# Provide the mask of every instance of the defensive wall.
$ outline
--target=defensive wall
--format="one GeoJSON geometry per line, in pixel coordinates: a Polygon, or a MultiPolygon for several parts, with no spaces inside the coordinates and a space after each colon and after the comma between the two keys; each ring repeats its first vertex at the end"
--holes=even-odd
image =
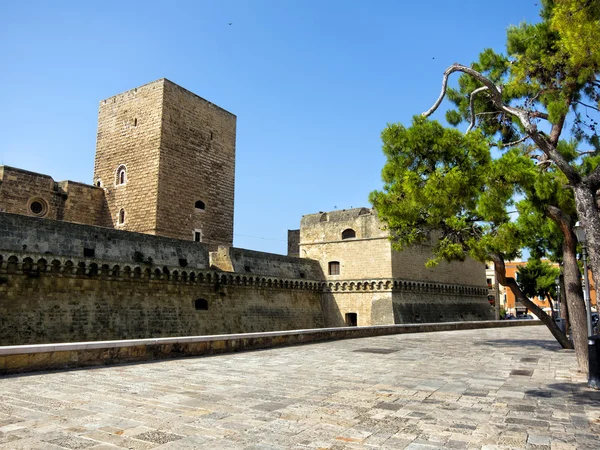
{"type": "Polygon", "coordinates": [[[38,345],[24,345],[0,347],[0,375],[46,370],[67,369],[72,368],[147,361],[224,353],[312,343],[341,339],[361,338],[397,334],[513,327],[537,325],[542,325],[541,320],[521,321],[486,321],[358,327],[324,328],[316,330],[297,330],[212,336],[190,336],[169,338],[52,344],[38,345]]]}
{"type": "Polygon", "coordinates": [[[300,273],[312,274],[319,269],[315,262],[282,256],[266,262],[266,254],[233,248],[234,264],[249,267],[248,273],[223,272],[217,265],[211,268],[208,248],[206,244],[4,213],[0,213],[0,345],[6,345],[97,340],[152,338],[172,336],[254,332],[303,328],[317,328],[325,325],[321,305],[322,282],[300,277],[300,273]]]}

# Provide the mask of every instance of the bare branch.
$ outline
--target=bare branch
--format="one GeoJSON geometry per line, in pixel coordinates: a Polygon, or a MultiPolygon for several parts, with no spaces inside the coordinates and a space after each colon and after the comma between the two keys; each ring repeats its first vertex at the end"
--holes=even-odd
{"type": "Polygon", "coordinates": [[[489,143],[490,147],[498,147],[499,149],[512,146],[517,145],[521,143],[530,138],[530,137],[531,136],[527,135],[523,137],[515,141],[514,141],[504,144],[500,142],[496,143],[489,143]]]}
{"type": "Polygon", "coordinates": [[[598,150],[592,150],[588,151],[577,151],[578,154],[584,156],[582,155],[593,154],[598,153],[598,150]]]}
{"type": "Polygon", "coordinates": [[[475,95],[481,92],[489,89],[488,87],[484,86],[478,88],[471,92],[470,97],[470,124],[466,132],[467,133],[469,133],[475,126],[475,122],[476,116],[474,113],[474,103],[475,95]]]}
{"type": "Polygon", "coordinates": [[[548,120],[548,114],[538,111],[531,111],[528,113],[530,117],[537,118],[548,120]]]}
{"type": "Polygon", "coordinates": [[[581,105],[585,107],[593,109],[597,111],[600,111],[600,109],[591,105],[589,105],[580,101],[573,102],[581,105]]]}
{"type": "MultiPolygon", "coordinates": [[[[471,68],[455,63],[448,68],[444,73],[442,86],[442,90],[439,97],[431,108],[421,115],[427,117],[434,113],[441,103],[446,93],[448,79],[449,75],[455,72],[461,72],[470,76],[488,88],[490,94],[490,98],[495,107],[503,112],[518,118],[525,131],[531,138],[539,148],[543,152],[556,163],[557,167],[561,170],[572,184],[578,184],[581,179],[580,175],[556,149],[556,141],[547,139],[544,135],[538,131],[536,124],[532,123],[531,119],[534,113],[541,118],[544,113],[533,112],[510,106],[503,102],[501,87],[495,85],[491,80],[481,73],[471,68]]],[[[560,136],[559,127],[555,123],[550,137],[560,136]]],[[[564,116],[560,122],[560,130],[564,122],[564,116]]]]}

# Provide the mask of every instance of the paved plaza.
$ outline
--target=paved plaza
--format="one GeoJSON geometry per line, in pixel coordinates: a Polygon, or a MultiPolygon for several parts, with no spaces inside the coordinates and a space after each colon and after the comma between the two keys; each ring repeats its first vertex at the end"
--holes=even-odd
{"type": "Polygon", "coordinates": [[[561,351],[544,326],[384,336],[224,355],[130,365],[5,377],[0,380],[0,449],[317,449],[347,449],[368,448],[405,449],[464,448],[600,449],[600,392],[587,390],[583,379],[572,370],[575,364],[573,351],[561,351]]]}

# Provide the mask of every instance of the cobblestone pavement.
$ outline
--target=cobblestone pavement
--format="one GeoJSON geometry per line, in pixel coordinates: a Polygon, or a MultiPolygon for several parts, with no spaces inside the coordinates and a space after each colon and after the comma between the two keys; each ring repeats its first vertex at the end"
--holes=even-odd
{"type": "Polygon", "coordinates": [[[573,352],[560,350],[544,326],[416,334],[348,340],[260,351],[103,368],[0,378],[0,448],[17,449],[290,449],[345,449],[368,448],[405,449],[463,448],[600,449],[600,393],[586,389],[584,380],[571,369],[575,365],[573,352]]]}

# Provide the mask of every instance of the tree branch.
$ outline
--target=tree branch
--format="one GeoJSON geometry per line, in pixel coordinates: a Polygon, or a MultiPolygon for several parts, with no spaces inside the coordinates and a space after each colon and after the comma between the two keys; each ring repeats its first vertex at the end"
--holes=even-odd
{"type": "Polygon", "coordinates": [[[510,142],[505,144],[501,143],[490,143],[489,145],[490,147],[494,147],[503,148],[516,145],[521,143],[530,138],[531,137],[527,135],[515,141],[510,142]]]}
{"type": "Polygon", "coordinates": [[[475,122],[476,116],[474,113],[474,103],[475,95],[480,92],[482,92],[489,89],[488,87],[484,86],[478,88],[471,92],[470,97],[470,124],[466,132],[467,133],[469,133],[475,126],[475,122]]]}
{"type": "Polygon", "coordinates": [[[462,72],[472,77],[488,88],[490,94],[490,98],[495,107],[504,112],[518,118],[526,132],[540,149],[543,152],[556,163],[557,167],[561,170],[572,184],[578,184],[581,179],[580,175],[556,149],[556,145],[546,139],[544,135],[537,130],[537,126],[531,122],[532,112],[507,105],[503,102],[501,88],[493,83],[489,78],[472,68],[456,63],[447,68],[444,73],[442,85],[442,90],[439,97],[431,108],[423,113],[423,116],[428,117],[436,111],[446,94],[448,78],[453,72],[462,72]]]}
{"type": "Polygon", "coordinates": [[[598,108],[591,105],[586,104],[580,101],[575,101],[575,103],[579,104],[585,107],[593,109],[597,111],[600,111],[598,108]]]}

